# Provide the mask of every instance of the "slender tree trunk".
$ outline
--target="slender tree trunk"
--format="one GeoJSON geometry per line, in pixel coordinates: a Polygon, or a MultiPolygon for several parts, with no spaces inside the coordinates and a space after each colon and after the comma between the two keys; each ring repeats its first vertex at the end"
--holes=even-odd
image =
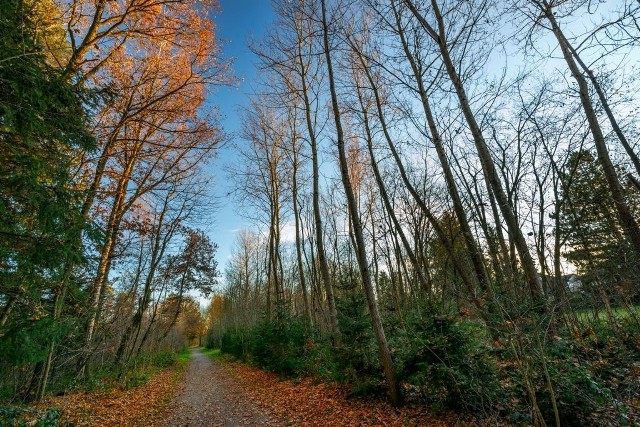
{"type": "Polygon", "coordinates": [[[320,177],[319,166],[318,144],[312,117],[311,103],[309,96],[306,67],[300,46],[299,46],[297,58],[301,73],[301,79],[305,116],[311,148],[312,160],[312,167],[313,189],[312,195],[313,213],[315,228],[316,250],[319,267],[326,294],[328,306],[329,326],[334,339],[338,340],[340,332],[338,322],[334,291],[325,250],[320,205],[320,196],[319,181],[320,177]]]}
{"type": "Polygon", "coordinates": [[[326,1],[321,0],[324,51],[325,55],[331,95],[333,114],[336,128],[341,177],[348,205],[349,215],[352,220],[355,238],[357,243],[356,253],[369,310],[387,384],[391,401],[394,406],[400,406],[403,402],[400,386],[397,380],[391,355],[378,309],[373,289],[367,258],[364,238],[360,220],[357,210],[357,203],[350,180],[347,160],[345,150],[345,143],[333,72],[329,42],[329,32],[326,13],[326,1]]]}
{"type": "Polygon", "coordinates": [[[386,210],[400,239],[420,284],[423,289],[428,289],[428,283],[422,271],[422,269],[400,224],[396,216],[392,205],[389,198],[373,151],[371,130],[369,123],[368,112],[364,104],[361,93],[362,88],[358,87],[358,95],[362,111],[368,151],[371,161],[371,165],[379,192],[386,210]]]}
{"type": "Polygon", "coordinates": [[[90,356],[94,333],[98,315],[103,290],[107,280],[112,259],[122,218],[124,214],[126,204],[125,201],[127,189],[133,169],[136,163],[137,155],[142,144],[138,144],[133,151],[123,172],[119,179],[106,230],[106,239],[101,250],[101,255],[96,276],[91,291],[89,320],[88,318],[85,334],[85,353],[81,359],[79,370],[79,376],[85,376],[86,366],[90,356]]]}
{"type": "Polygon", "coordinates": [[[156,227],[156,232],[151,250],[151,256],[150,265],[144,283],[143,294],[136,311],[129,326],[123,335],[120,345],[116,354],[116,365],[122,361],[126,365],[132,353],[133,346],[127,357],[124,357],[131,336],[135,330],[135,334],[132,344],[134,347],[140,332],[144,314],[148,307],[151,300],[152,286],[158,266],[163,257],[167,247],[179,223],[177,220],[170,224],[169,228],[163,238],[161,231],[164,224],[165,217],[172,193],[170,193],[164,201],[164,205],[157,222],[156,227]]]}
{"type": "MultiPolygon", "coordinates": [[[[589,79],[592,85],[595,90],[601,105],[607,116],[614,132],[620,141],[631,160],[638,176],[640,176],[640,160],[624,134],[615,117],[602,87],[592,70],[585,64],[577,51],[564,35],[563,31],[559,31],[560,36],[564,42],[565,46],[569,49],[574,59],[580,66],[589,79]]],[[[635,178],[631,181],[640,189],[640,185],[635,178]]]]}
{"type": "Polygon", "coordinates": [[[437,128],[422,75],[414,57],[410,50],[401,24],[399,15],[393,4],[398,33],[400,37],[405,54],[409,61],[417,84],[421,102],[430,132],[444,176],[447,189],[452,201],[454,212],[456,216],[478,281],[485,298],[490,299],[491,281],[485,267],[483,254],[471,230],[467,216],[445,151],[440,133],[437,128]]]}
{"type": "Polygon", "coordinates": [[[298,266],[300,287],[301,287],[303,298],[303,306],[305,317],[310,324],[313,325],[310,308],[304,267],[302,250],[303,240],[300,219],[300,214],[298,204],[298,180],[297,178],[299,165],[298,160],[298,150],[294,141],[293,154],[292,195],[294,215],[296,239],[296,253],[298,266]]]}
{"type": "Polygon", "coordinates": [[[10,315],[15,304],[17,299],[16,297],[12,295],[9,298],[3,309],[2,314],[0,318],[0,328],[5,326],[6,322],[7,322],[10,315]]]}
{"type": "MultiPolygon", "coordinates": [[[[400,173],[400,175],[405,186],[409,191],[412,197],[429,222],[433,227],[436,234],[446,250],[468,291],[473,296],[474,282],[463,263],[456,254],[452,243],[439,223],[436,217],[431,211],[422,198],[409,179],[403,164],[392,140],[387,125],[382,108],[381,100],[378,93],[377,85],[370,79],[371,88],[375,98],[378,115],[385,139],[400,173]]],[[[482,304],[474,298],[476,307],[481,308],[482,304]]],[[[365,67],[365,73],[368,71],[365,67]]]]}
{"type": "Polygon", "coordinates": [[[480,127],[471,108],[463,83],[458,74],[454,63],[450,56],[449,49],[446,38],[446,30],[443,18],[436,0],[431,0],[431,5],[437,23],[438,31],[434,30],[417,9],[411,0],[403,0],[427,32],[437,44],[448,75],[453,85],[464,116],[473,137],[483,172],[497,200],[499,207],[508,229],[511,238],[518,252],[528,285],[530,294],[535,303],[539,303],[542,298],[541,283],[536,267],[523,234],[496,170],[493,160],[480,127]]]}
{"type": "Polygon", "coordinates": [[[640,229],[625,199],[623,189],[618,177],[614,166],[610,158],[602,130],[590,97],[587,80],[580,71],[569,46],[548,2],[544,0],[540,2],[535,2],[544,14],[551,26],[552,31],[560,46],[565,61],[578,85],[580,98],[598,154],[598,158],[606,179],[622,226],[637,255],[640,256],[640,229]]]}

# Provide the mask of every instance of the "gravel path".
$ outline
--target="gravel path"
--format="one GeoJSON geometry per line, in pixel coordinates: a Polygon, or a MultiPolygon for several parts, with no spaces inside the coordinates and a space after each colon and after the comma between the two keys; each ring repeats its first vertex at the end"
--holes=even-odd
{"type": "Polygon", "coordinates": [[[185,377],[183,388],[177,393],[169,407],[166,427],[245,426],[284,426],[250,400],[246,393],[221,366],[202,353],[199,349],[194,349],[185,377]]]}

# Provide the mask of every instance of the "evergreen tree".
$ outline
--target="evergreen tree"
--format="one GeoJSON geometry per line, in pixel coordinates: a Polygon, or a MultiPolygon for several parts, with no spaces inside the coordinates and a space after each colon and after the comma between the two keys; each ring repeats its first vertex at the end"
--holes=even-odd
{"type": "MultiPolygon", "coordinates": [[[[613,199],[611,198],[603,172],[594,154],[588,151],[580,151],[572,154],[562,177],[564,183],[560,227],[566,245],[565,258],[576,266],[579,274],[588,281],[594,281],[615,283],[621,280],[633,278],[637,265],[633,250],[627,240],[617,218],[613,199]]],[[[624,189],[629,205],[637,215],[640,207],[640,194],[634,186],[629,185],[624,189]]],[[[618,174],[625,172],[618,166],[618,174]]]]}
{"type": "Polygon", "coordinates": [[[77,89],[63,79],[59,68],[55,65],[56,57],[50,50],[51,45],[59,46],[60,36],[57,32],[43,32],[41,23],[44,12],[37,1],[3,0],[0,4],[0,350],[0,362],[16,365],[42,360],[46,353],[46,345],[54,325],[47,317],[54,299],[64,261],[81,258],[82,250],[77,241],[84,226],[80,212],[80,190],[72,180],[72,168],[79,154],[93,146],[93,139],[89,133],[85,103],[77,89]]]}

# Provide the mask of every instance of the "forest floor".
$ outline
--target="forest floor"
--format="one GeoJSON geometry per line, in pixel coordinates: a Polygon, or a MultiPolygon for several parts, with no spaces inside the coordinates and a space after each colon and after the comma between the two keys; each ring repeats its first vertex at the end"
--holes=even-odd
{"type": "Polygon", "coordinates": [[[46,398],[36,406],[40,409],[55,408],[60,412],[59,426],[88,427],[111,427],[115,426],[130,427],[159,427],[164,425],[168,406],[172,398],[177,392],[183,382],[187,365],[186,360],[179,361],[176,365],[162,369],[151,375],[147,381],[140,385],[128,388],[116,387],[109,387],[103,390],[99,390],[76,392],[60,396],[46,398]]]}
{"type": "Polygon", "coordinates": [[[81,392],[47,399],[38,406],[42,408],[58,408],[61,416],[60,425],[72,425],[76,427],[97,426],[150,427],[259,426],[399,426],[469,426],[484,425],[487,420],[483,421],[450,413],[434,413],[424,406],[409,404],[400,409],[393,409],[383,397],[366,397],[352,396],[348,387],[320,382],[311,378],[283,379],[274,374],[231,359],[214,350],[205,352],[194,348],[187,366],[186,362],[161,370],[144,384],[128,389],[115,388],[103,391],[81,392]]]}
{"type": "Polygon", "coordinates": [[[208,355],[212,355],[218,370],[224,372],[225,380],[234,382],[235,389],[239,384],[251,401],[285,425],[290,426],[330,427],[337,426],[454,426],[458,427],[484,425],[486,422],[496,426],[496,420],[481,420],[450,413],[435,413],[425,406],[409,404],[400,409],[393,409],[383,396],[365,398],[351,395],[349,387],[319,382],[311,378],[283,379],[274,374],[219,355],[217,351],[208,351],[208,355]]]}

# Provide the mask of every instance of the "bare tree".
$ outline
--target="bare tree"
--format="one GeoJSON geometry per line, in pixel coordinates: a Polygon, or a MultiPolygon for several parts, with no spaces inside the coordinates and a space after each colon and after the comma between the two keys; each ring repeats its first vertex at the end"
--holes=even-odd
{"type": "MultiPolygon", "coordinates": [[[[519,255],[522,267],[525,273],[530,293],[534,301],[539,302],[542,297],[541,281],[523,233],[520,227],[499,177],[492,157],[481,128],[472,109],[462,80],[459,75],[454,61],[451,56],[450,47],[447,36],[447,25],[439,6],[436,0],[431,1],[431,12],[436,22],[435,27],[431,25],[411,0],[403,1],[437,46],[440,53],[440,57],[455,91],[465,119],[474,140],[478,157],[482,166],[483,172],[490,188],[496,198],[498,206],[507,226],[510,235],[513,240],[519,255]]],[[[460,34],[453,37],[457,39],[471,32],[478,23],[487,7],[486,2],[481,1],[479,4],[467,5],[463,11],[457,10],[456,17],[465,21],[460,34]]]]}
{"type": "Polygon", "coordinates": [[[355,196],[349,175],[349,171],[345,149],[345,143],[342,125],[340,108],[338,104],[336,87],[331,55],[332,49],[329,42],[329,27],[326,9],[326,1],[321,0],[322,32],[327,71],[331,96],[331,101],[336,130],[337,144],[339,157],[341,178],[346,196],[349,214],[353,227],[353,232],[356,243],[355,247],[357,259],[373,327],[377,342],[391,401],[394,406],[402,405],[403,400],[387,341],[374,294],[365,246],[362,228],[355,196]]]}
{"type": "Polygon", "coordinates": [[[531,0],[532,5],[534,5],[548,24],[560,47],[564,59],[573,77],[577,83],[580,99],[595,145],[598,154],[598,158],[608,183],[610,191],[616,207],[620,222],[637,255],[640,255],[640,228],[626,201],[623,189],[610,157],[603,131],[594,106],[589,90],[588,79],[595,85],[596,91],[611,123],[618,137],[632,159],[635,166],[640,164],[635,154],[626,140],[615,120],[606,100],[605,96],[593,75],[578,55],[576,49],[572,47],[561,28],[554,12],[555,2],[531,0]]]}

